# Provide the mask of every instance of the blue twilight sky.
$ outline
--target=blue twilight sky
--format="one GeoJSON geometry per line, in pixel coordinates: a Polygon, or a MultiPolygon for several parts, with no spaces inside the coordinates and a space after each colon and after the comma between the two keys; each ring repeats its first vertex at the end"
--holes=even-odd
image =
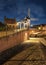
{"type": "Polygon", "coordinates": [[[46,24],[46,0],[0,0],[0,21],[4,21],[4,16],[8,17],[9,18],[14,18],[15,17],[17,21],[21,20],[22,19],[26,16],[28,15],[28,8],[30,8],[30,17],[34,18],[38,18],[40,20],[35,21],[31,21],[31,24],[46,24]]]}

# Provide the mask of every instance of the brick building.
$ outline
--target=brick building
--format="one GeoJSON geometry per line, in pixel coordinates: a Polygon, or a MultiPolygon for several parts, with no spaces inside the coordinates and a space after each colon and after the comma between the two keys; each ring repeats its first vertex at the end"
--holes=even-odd
{"type": "Polygon", "coordinates": [[[7,26],[9,29],[15,29],[16,27],[16,25],[17,23],[15,18],[10,18],[4,17],[4,22],[7,26]]]}

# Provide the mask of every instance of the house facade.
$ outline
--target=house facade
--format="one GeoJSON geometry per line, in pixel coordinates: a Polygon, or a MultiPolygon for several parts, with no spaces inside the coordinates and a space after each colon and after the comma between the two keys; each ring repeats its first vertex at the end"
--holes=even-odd
{"type": "Polygon", "coordinates": [[[16,25],[17,23],[15,18],[10,18],[4,17],[4,22],[7,26],[9,29],[15,29],[16,27],[16,25]]]}

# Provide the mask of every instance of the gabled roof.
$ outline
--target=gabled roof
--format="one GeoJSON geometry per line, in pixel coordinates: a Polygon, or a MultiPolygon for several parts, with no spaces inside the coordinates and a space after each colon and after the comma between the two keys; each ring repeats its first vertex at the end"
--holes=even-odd
{"type": "Polygon", "coordinates": [[[16,23],[16,19],[10,18],[5,18],[5,23],[8,24],[15,24],[16,23]]]}

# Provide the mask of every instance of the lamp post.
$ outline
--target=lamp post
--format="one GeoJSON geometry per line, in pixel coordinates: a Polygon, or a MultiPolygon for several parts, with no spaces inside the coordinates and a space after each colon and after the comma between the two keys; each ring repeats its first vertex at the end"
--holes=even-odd
{"type": "Polygon", "coordinates": [[[7,23],[6,25],[6,33],[7,43],[8,43],[7,31],[7,23]]]}
{"type": "Polygon", "coordinates": [[[6,38],[7,36],[7,24],[6,26],[6,38]]]}

